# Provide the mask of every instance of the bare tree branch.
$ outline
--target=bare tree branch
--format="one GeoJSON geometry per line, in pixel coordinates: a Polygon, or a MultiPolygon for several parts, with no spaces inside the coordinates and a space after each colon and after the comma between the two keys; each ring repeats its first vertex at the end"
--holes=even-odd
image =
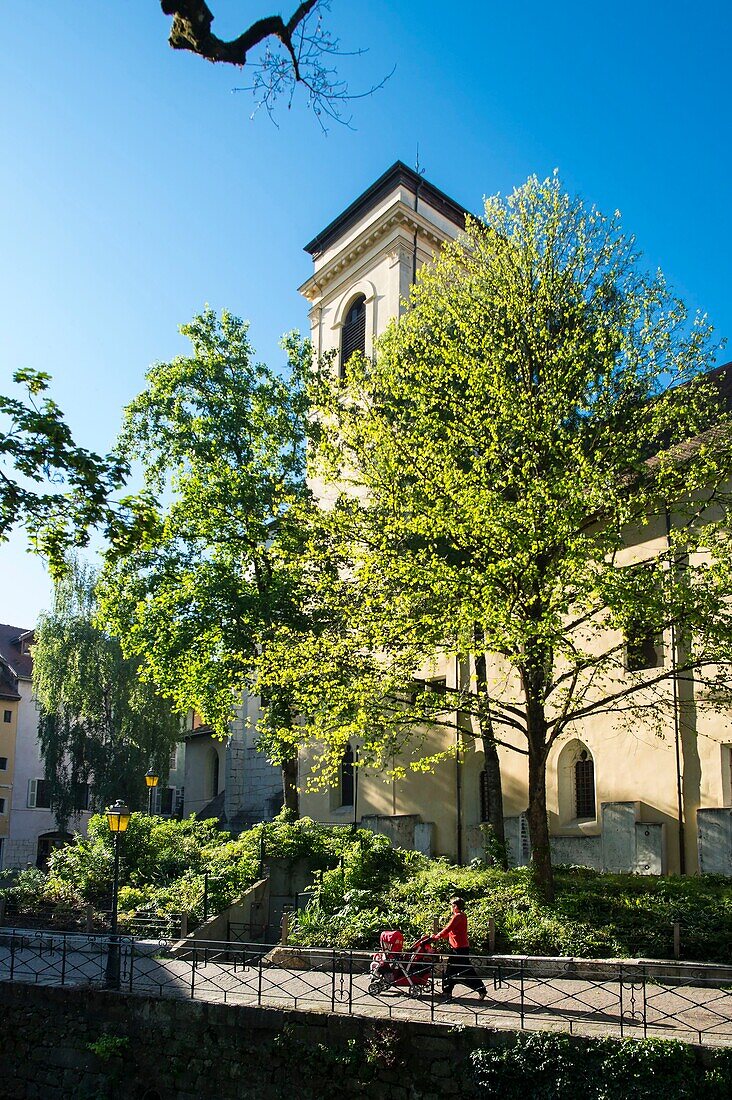
{"type": "Polygon", "coordinates": [[[303,0],[286,24],[279,14],[257,20],[237,38],[228,41],[218,38],[211,30],[214,15],[203,0],[161,0],[161,8],[164,14],[173,17],[169,40],[171,48],[191,51],[214,63],[228,63],[242,68],[246,63],[249,51],[271,37],[276,37],[284,45],[291,57],[296,79],[300,80],[297,54],[293,41],[297,29],[317,5],[318,0],[303,0]]]}

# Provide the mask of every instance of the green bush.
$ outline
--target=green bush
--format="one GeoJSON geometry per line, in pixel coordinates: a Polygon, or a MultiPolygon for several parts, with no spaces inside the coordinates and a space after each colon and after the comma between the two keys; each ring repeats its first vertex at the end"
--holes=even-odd
{"type": "Polygon", "coordinates": [[[587,1039],[579,1042],[559,1033],[518,1034],[515,1042],[508,1047],[475,1050],[471,1056],[472,1071],[480,1093],[503,1100],[524,1100],[529,1095],[535,1100],[655,1100],[660,1094],[671,1100],[687,1100],[703,1089],[706,1100],[729,1097],[729,1077],[724,1078],[730,1064],[727,1056],[700,1074],[692,1048],[677,1041],[656,1039],[642,1040],[587,1039]]]}
{"type": "MultiPolygon", "coordinates": [[[[234,838],[211,821],[171,821],[134,813],[120,847],[120,913],[152,913],[164,916],[187,911],[200,920],[203,914],[204,873],[208,871],[209,913],[220,911],[250,886],[258,876],[262,848],[266,859],[308,860],[316,878],[309,906],[295,917],[290,930],[293,943],[340,948],[373,948],[381,928],[398,927],[412,940],[449,916],[449,897],[458,892],[467,899],[472,947],[476,953],[488,952],[490,921],[495,921],[497,951],[509,954],[669,958],[672,954],[674,921],[681,923],[682,958],[732,964],[732,880],[714,876],[668,878],[604,874],[577,867],[556,869],[556,900],[549,905],[541,900],[528,867],[505,872],[485,866],[458,867],[444,859],[429,859],[417,853],[393,847],[386,838],[363,829],[322,826],[308,819],[292,820],[285,813],[234,838]]],[[[109,904],[115,846],[104,815],[91,818],[87,836],[52,854],[49,875],[30,868],[1,890],[25,913],[51,909],[66,918],[90,903],[101,909],[109,904]]]]}

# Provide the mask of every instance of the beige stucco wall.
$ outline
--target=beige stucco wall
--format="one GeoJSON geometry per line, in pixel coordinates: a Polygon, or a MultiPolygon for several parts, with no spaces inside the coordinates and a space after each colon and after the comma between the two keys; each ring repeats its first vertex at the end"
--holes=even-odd
{"type": "Polygon", "coordinates": [[[18,700],[0,700],[0,757],[7,758],[7,765],[5,769],[0,770],[0,799],[4,800],[4,812],[0,814],[0,839],[9,836],[9,827],[14,777],[15,755],[18,715],[18,700]],[[5,711],[10,712],[11,717],[9,722],[4,721],[5,711]]]}

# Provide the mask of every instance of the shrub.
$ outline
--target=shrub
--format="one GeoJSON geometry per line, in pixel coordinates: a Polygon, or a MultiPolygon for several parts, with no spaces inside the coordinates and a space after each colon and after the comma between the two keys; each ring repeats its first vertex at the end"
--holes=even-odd
{"type": "Polygon", "coordinates": [[[529,1081],[532,1100],[653,1100],[660,1094],[678,1100],[694,1097],[701,1087],[709,1096],[728,1097],[730,1093],[715,1093],[715,1072],[721,1081],[723,1074],[713,1068],[705,1071],[701,1080],[692,1048],[677,1041],[656,1039],[642,1040],[587,1039],[579,1042],[560,1034],[539,1032],[519,1035],[509,1047],[475,1050],[470,1057],[477,1089],[487,1097],[499,1097],[503,1100],[525,1100],[529,1081]]]}

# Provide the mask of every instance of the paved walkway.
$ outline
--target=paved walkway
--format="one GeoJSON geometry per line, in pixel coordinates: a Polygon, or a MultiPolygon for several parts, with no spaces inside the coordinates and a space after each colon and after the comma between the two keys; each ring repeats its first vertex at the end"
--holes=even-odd
{"type": "MultiPolygon", "coordinates": [[[[352,1013],[380,1018],[404,1017],[454,1025],[461,1024],[505,1028],[555,1029],[587,1034],[670,1037],[719,1045],[732,1043],[732,988],[701,981],[680,983],[674,977],[605,981],[568,977],[538,977],[525,970],[485,967],[488,995],[482,1003],[473,992],[456,988],[453,1001],[445,1003],[427,987],[411,996],[396,988],[376,996],[368,994],[369,974],[349,973],[348,958],[322,969],[291,969],[263,964],[255,952],[233,958],[223,950],[199,951],[196,958],[174,957],[165,945],[135,945],[134,958],[125,942],[121,950],[120,989],[137,994],[352,1013]]],[[[104,985],[107,957],[99,942],[90,940],[87,949],[75,950],[71,940],[64,951],[40,940],[30,946],[0,944],[0,980],[59,985],[104,985]]]]}

